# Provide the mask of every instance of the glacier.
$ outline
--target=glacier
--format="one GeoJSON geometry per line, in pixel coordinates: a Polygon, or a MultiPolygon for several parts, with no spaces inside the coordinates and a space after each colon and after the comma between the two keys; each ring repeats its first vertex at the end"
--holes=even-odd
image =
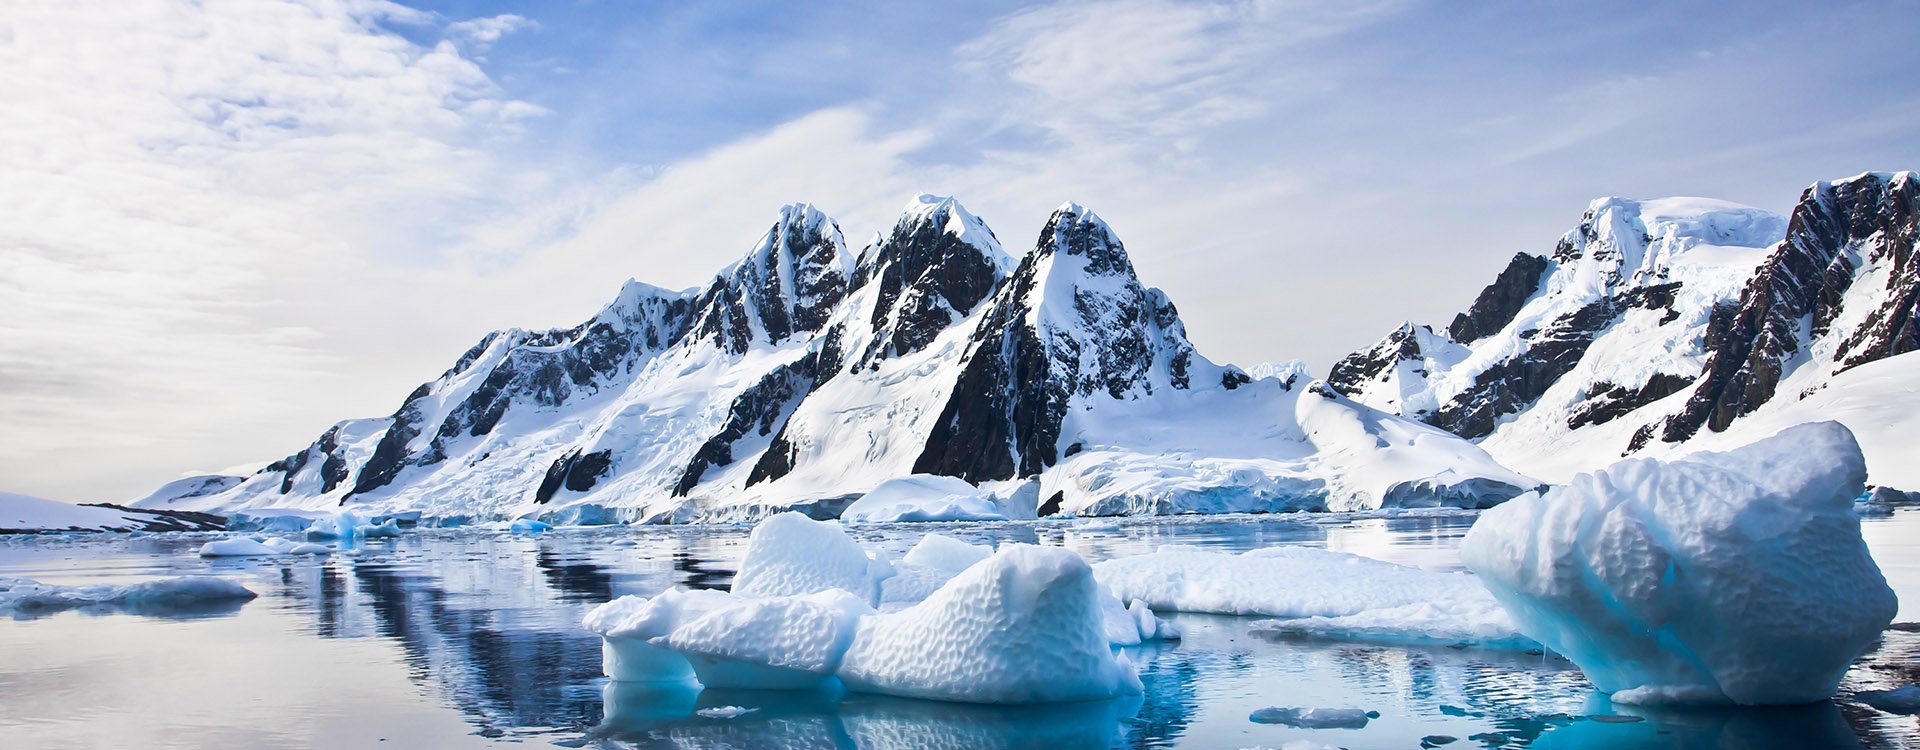
{"type": "Polygon", "coordinates": [[[1811,703],[1831,697],[1852,660],[1874,643],[1896,614],[1897,600],[1866,548],[1853,504],[1864,488],[1865,461],[1850,431],[1835,421],[1796,426],[1764,440],[1724,453],[1702,452],[1674,460],[1631,459],[1486,511],[1466,535],[1460,555],[1513,616],[1521,630],[1576,663],[1595,685],[1621,703],[1730,703],[1756,705],[1811,703]]]}

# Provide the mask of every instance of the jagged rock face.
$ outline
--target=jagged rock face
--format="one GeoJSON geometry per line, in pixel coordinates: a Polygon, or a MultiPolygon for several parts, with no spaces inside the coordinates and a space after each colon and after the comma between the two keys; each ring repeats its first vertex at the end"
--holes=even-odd
{"type": "Polygon", "coordinates": [[[1539,288],[1550,265],[1546,257],[1517,252],[1505,269],[1478,296],[1468,310],[1455,316],[1447,331],[1454,341],[1469,343],[1497,332],[1509,324],[1539,288]]]}
{"type": "Polygon", "coordinates": [[[1724,308],[1707,334],[1713,353],[1701,381],[1683,410],[1666,421],[1661,437],[1670,442],[1687,439],[1703,427],[1718,432],[1773,398],[1789,364],[1822,337],[1834,337],[1832,353],[1820,358],[1832,362],[1834,372],[1920,348],[1920,333],[1915,324],[1916,304],[1920,304],[1920,273],[1913,255],[1920,230],[1920,183],[1911,172],[1894,175],[1868,174],[1841,182],[1816,184],[1803,195],[1792,216],[1787,235],[1747,285],[1736,307],[1724,308]]]}
{"type": "MultiPolygon", "coordinates": [[[[573,328],[534,333],[516,330],[489,334],[441,378],[418,387],[391,418],[392,423],[357,476],[350,496],[384,487],[408,466],[430,466],[446,460],[450,442],[488,434],[516,403],[522,408],[558,407],[579,393],[590,393],[624,382],[638,364],[686,335],[694,308],[687,295],[635,283],[624,288],[619,298],[594,319],[573,328]],[[449,394],[460,396],[437,424],[427,446],[417,449],[413,444],[426,430],[437,405],[447,402],[449,394]],[[491,364],[478,384],[460,395],[455,384],[479,375],[472,369],[482,362],[491,364]]],[[[289,471],[288,487],[295,474],[289,471]]]]}
{"type": "Polygon", "coordinates": [[[699,311],[694,327],[698,334],[734,354],[744,354],[756,341],[778,344],[794,336],[819,331],[848,290],[848,257],[838,225],[809,205],[791,205],[784,208],[779,219],[749,256],[717,277],[693,305],[699,311]]]}
{"type": "Polygon", "coordinates": [[[543,515],[561,522],[751,520],[785,507],[830,517],[879,482],[919,470],[984,481],[1057,473],[1056,506],[1076,513],[1100,506],[1145,511],[1242,507],[1213,501],[1251,494],[1292,507],[1354,507],[1424,498],[1504,498],[1488,488],[1531,486],[1464,442],[1352,403],[1300,408],[1305,376],[1299,364],[1268,367],[1259,379],[1199,356],[1168,296],[1142,284],[1123,244],[1097,215],[1072,203],[1054,212],[1033,251],[1015,265],[983,222],[950,199],[920,195],[892,228],[851,261],[833,221],[806,206],[789,206],[753,250],[702,288],[673,292],[631,282],[603,313],[574,328],[540,332],[509,330],[487,336],[440,377],[417,388],[391,417],[342,421],[307,448],[226,490],[191,501],[204,508],[349,505],[365,512],[419,509],[433,515],[543,515]],[[1341,481],[1340,467],[1364,467],[1365,481],[1341,481]],[[1122,489],[1101,479],[1110,472],[1135,477],[1122,489]],[[1232,459],[1208,459],[1220,445],[1232,445],[1232,459]],[[1308,428],[1299,408],[1319,415],[1308,428]]]}
{"type": "Polygon", "coordinates": [[[1518,253],[1442,335],[1422,326],[1404,326],[1371,348],[1351,355],[1334,367],[1328,383],[1366,403],[1419,419],[1468,438],[1486,438],[1500,431],[1526,433],[1536,445],[1557,434],[1609,423],[1690,386],[1712,344],[1700,332],[1711,327],[1715,306],[1731,300],[1745,274],[1785,227],[1780,218],[1759,210],[1700,199],[1641,201],[1602,198],[1591,205],[1576,228],[1562,237],[1548,256],[1518,253]]]}
{"type": "Polygon", "coordinates": [[[994,292],[1004,273],[1005,255],[987,226],[951,199],[923,195],[915,200],[921,209],[903,216],[887,236],[865,252],[853,276],[855,286],[875,285],[878,297],[867,322],[875,334],[854,365],[871,367],[876,361],[922,350],[941,332],[957,322],[994,292]]]}
{"type": "MultiPolygon", "coordinates": [[[[1185,389],[1192,386],[1196,356],[1175,308],[1163,292],[1142,286],[1122,243],[1105,223],[1085,208],[1069,204],[1052,214],[1034,251],[1024,258],[977,327],[956,386],[915,467],[915,472],[947,474],[977,482],[1035,475],[1058,460],[1062,421],[1073,398],[1129,399],[1152,395],[1156,389],[1185,389]]],[[[1210,371],[1215,384],[1237,385],[1246,381],[1210,371]]]]}

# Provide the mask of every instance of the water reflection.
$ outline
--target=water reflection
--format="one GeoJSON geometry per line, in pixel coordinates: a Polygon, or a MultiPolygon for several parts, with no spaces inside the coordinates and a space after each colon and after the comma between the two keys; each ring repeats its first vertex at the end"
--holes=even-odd
{"type": "MultiPolygon", "coordinates": [[[[192,556],[197,540],[85,542],[46,553],[90,559],[101,569],[172,575],[210,570],[242,578],[264,596],[235,616],[240,621],[266,616],[294,623],[300,638],[370,646],[404,668],[417,702],[390,707],[378,721],[410,723],[436,713],[461,717],[476,743],[495,737],[570,745],[732,747],[1243,747],[1305,739],[1349,747],[1414,747],[1428,734],[1458,737],[1457,747],[1893,747],[1920,738],[1912,717],[1892,717],[1843,699],[1854,689],[1882,689],[1920,678],[1920,633],[1896,632],[1849,677],[1840,702],[1785,710],[1674,712],[1613,705],[1564,660],[1545,654],[1271,638],[1251,634],[1244,618],[1172,615],[1187,639],[1124,650],[1140,670],[1146,693],[1123,701],[1022,708],[967,706],[834,693],[723,691],[612,684],[600,676],[600,641],[577,626],[587,609],[623,594],[652,595],[673,586],[726,588],[745,548],[745,528],[582,528],[527,538],[476,530],[415,532],[328,559],[204,561],[192,556]],[[1382,715],[1362,730],[1309,730],[1249,723],[1247,713],[1268,706],[1364,708],[1382,715]],[[724,705],[755,709],[732,719],[699,714],[724,705]]],[[[978,543],[1013,541],[1070,547],[1095,560],[1181,543],[1239,550],[1283,544],[1325,546],[1426,567],[1447,566],[1470,517],[1329,520],[1288,517],[872,527],[855,530],[862,541],[898,557],[932,529],[978,543]]],[[[4,624],[9,650],[58,647],[57,620],[4,624]]],[[[269,685],[283,678],[272,664],[230,666],[259,672],[224,676],[269,685]]],[[[16,562],[20,549],[0,548],[0,564],[23,576],[42,571],[16,562]]],[[[296,716],[248,717],[266,725],[302,719],[296,716]]],[[[345,710],[322,702],[306,707],[317,715],[345,710]]],[[[10,677],[0,658],[0,708],[10,677]]],[[[168,716],[156,713],[139,721],[163,726],[168,716]]],[[[145,645],[131,640],[126,647],[131,661],[145,645]]],[[[37,673],[25,672],[10,684],[30,684],[37,673]]],[[[105,708],[75,705],[76,717],[105,708]]]]}

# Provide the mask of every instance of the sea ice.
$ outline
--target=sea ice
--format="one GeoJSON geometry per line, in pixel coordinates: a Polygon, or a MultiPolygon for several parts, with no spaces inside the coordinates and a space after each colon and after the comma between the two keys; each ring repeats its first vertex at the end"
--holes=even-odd
{"type": "Polygon", "coordinates": [[[23,578],[0,578],[0,612],[35,614],[76,608],[104,606],[143,612],[163,612],[175,609],[189,609],[201,604],[250,600],[257,595],[238,582],[212,576],[184,576],[124,585],[65,586],[46,584],[23,578]]]}
{"type": "Polygon", "coordinates": [[[1696,454],[1670,461],[1627,460],[1541,493],[1530,493],[1484,513],[1463,542],[1462,556],[1512,614],[1522,630],[1575,662],[1601,691],[1612,693],[1615,702],[1729,702],[1751,705],[1810,703],[1831,697],[1852,660],[1875,641],[1896,612],[1896,600],[1862,540],[1852,501],[1863,493],[1866,464],[1848,428],[1834,422],[1803,424],[1731,452],[1696,454]]]}
{"type": "Polygon", "coordinates": [[[1908,715],[1920,713],[1920,686],[1907,685],[1884,691],[1861,691],[1854,694],[1855,699],[1869,706],[1885,712],[1908,715]]]}
{"type": "Polygon", "coordinates": [[[924,536],[901,558],[901,562],[934,568],[956,574],[989,557],[993,551],[989,546],[972,544],[939,533],[929,533],[924,536]]]}
{"type": "Polygon", "coordinates": [[[688,658],[701,683],[708,688],[801,689],[825,685],[839,667],[860,618],[873,612],[867,601],[845,590],[828,589],[811,594],[760,598],[734,597],[734,602],[687,621],[652,643],[670,648],[688,658]]]}
{"type": "Polygon", "coordinates": [[[287,554],[298,555],[325,555],[334,552],[333,548],[324,545],[312,543],[299,543],[287,550],[287,554]]]}
{"type": "Polygon", "coordinates": [[[376,538],[394,538],[400,536],[400,529],[396,519],[391,517],[378,524],[362,524],[357,526],[356,531],[359,536],[369,539],[376,538]]]}
{"type": "Polygon", "coordinates": [[[1255,550],[1237,555],[1193,547],[1167,545],[1152,553],[1106,561],[1094,567],[1097,578],[1123,600],[1137,600],[1152,608],[1220,614],[1300,618],[1259,623],[1261,629],[1307,635],[1400,642],[1429,641],[1527,647],[1535,645],[1517,633],[1510,617],[1474,575],[1427,571],[1340,552],[1293,546],[1255,550]]]}
{"type": "Polygon", "coordinates": [[[1256,723],[1276,724],[1309,729],[1363,729],[1377,713],[1355,708],[1322,708],[1266,707],[1251,712],[1249,720],[1256,723]]]}
{"type": "Polygon", "coordinates": [[[536,520],[528,518],[514,519],[508,526],[510,533],[541,533],[553,530],[552,525],[536,520]]]}
{"type": "Polygon", "coordinates": [[[731,719],[757,711],[759,709],[729,705],[695,710],[696,715],[708,718],[721,719],[731,719]]]}
{"type": "Polygon", "coordinates": [[[732,592],[738,595],[763,597],[808,594],[830,589],[849,591],[872,605],[879,601],[881,581],[893,574],[892,565],[871,557],[836,523],[815,521],[798,512],[786,512],[769,517],[753,529],[741,566],[733,581],[732,592]]]}
{"type": "Polygon", "coordinates": [[[841,519],[850,523],[882,523],[899,522],[1008,520],[992,494],[962,479],[947,476],[915,474],[884,481],[850,505],[841,514],[841,519]]]}
{"type": "Polygon", "coordinates": [[[685,657],[650,641],[669,634],[683,622],[717,609],[732,606],[735,597],[721,591],[671,589],[651,598],[624,596],[595,608],[583,618],[583,627],[603,637],[603,673],[614,680],[624,682],[677,682],[693,679],[693,669],[685,657]]]}
{"type": "Polygon", "coordinates": [[[265,556],[278,554],[286,550],[276,548],[249,537],[232,537],[208,542],[201,547],[198,553],[201,557],[265,556]]]}
{"type": "Polygon", "coordinates": [[[977,703],[1028,703],[1089,700],[1139,692],[1142,685],[1130,664],[1114,656],[1102,627],[1098,588],[1088,564],[1071,550],[1007,543],[988,559],[967,569],[924,601],[902,611],[863,617],[838,674],[852,690],[916,698],[977,703]]]}

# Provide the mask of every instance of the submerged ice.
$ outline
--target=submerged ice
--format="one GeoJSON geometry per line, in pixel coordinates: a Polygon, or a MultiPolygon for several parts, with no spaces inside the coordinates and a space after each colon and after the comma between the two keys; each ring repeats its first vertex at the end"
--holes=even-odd
{"type": "Polygon", "coordinates": [[[1731,452],[1697,454],[1671,461],[1627,460],[1542,493],[1529,494],[1484,513],[1463,542],[1462,557],[1513,614],[1521,630],[1574,661],[1597,687],[1621,703],[1724,702],[1754,705],[1807,703],[1829,698],[1853,659],[1872,644],[1896,613],[1896,600],[1862,539],[1852,502],[1863,493],[1865,466],[1860,449],[1846,426],[1825,422],[1802,425],[1731,452]]]}

